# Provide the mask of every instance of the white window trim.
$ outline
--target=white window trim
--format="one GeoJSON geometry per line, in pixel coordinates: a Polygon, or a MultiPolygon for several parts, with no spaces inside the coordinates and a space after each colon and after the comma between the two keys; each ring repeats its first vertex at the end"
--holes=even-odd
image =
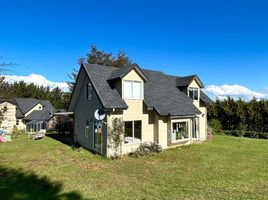
{"type": "Polygon", "coordinates": [[[175,143],[182,142],[190,141],[191,136],[192,132],[191,133],[191,129],[190,125],[191,127],[190,119],[182,119],[180,120],[172,120],[171,123],[170,139],[171,143],[175,143]],[[176,140],[172,140],[173,123],[184,123],[182,122],[186,122],[188,127],[188,138],[176,140]]]}
{"type": "Polygon", "coordinates": [[[143,98],[143,83],[142,81],[130,80],[123,80],[123,98],[129,100],[142,100],[143,98]],[[141,98],[134,98],[133,95],[133,82],[140,83],[140,94],[141,92],[140,97],[141,98]],[[131,98],[127,97],[125,97],[125,82],[131,82],[131,91],[132,89],[131,93],[132,97],[131,98]]]}
{"type": "Polygon", "coordinates": [[[200,88],[196,87],[188,87],[187,90],[187,96],[193,100],[194,101],[199,101],[200,99],[200,88]],[[191,98],[189,94],[190,94],[190,89],[197,89],[198,93],[198,99],[196,100],[191,98]]]}
{"type": "Polygon", "coordinates": [[[194,118],[195,122],[194,121],[195,125],[195,132],[197,129],[197,134],[196,132],[197,137],[193,137],[193,131],[192,134],[192,140],[200,140],[200,118],[198,117],[199,118],[194,118]],[[198,127],[196,130],[196,124],[197,120],[198,121],[197,125],[198,123],[198,127]]]}

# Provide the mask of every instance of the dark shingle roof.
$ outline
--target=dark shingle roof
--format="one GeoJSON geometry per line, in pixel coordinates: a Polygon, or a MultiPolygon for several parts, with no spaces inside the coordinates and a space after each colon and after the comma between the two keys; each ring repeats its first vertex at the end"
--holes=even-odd
{"type": "Polygon", "coordinates": [[[23,115],[33,108],[33,107],[39,103],[40,102],[36,99],[30,98],[17,98],[15,99],[17,106],[18,106],[20,110],[23,115]]]}
{"type": "Polygon", "coordinates": [[[29,120],[49,120],[51,117],[50,113],[54,111],[55,110],[50,101],[46,100],[39,100],[31,98],[16,98],[15,100],[17,104],[16,115],[17,118],[23,118],[28,121],[29,120]],[[38,104],[39,102],[43,107],[43,109],[41,110],[35,110],[25,117],[24,115],[28,112],[35,106],[38,104]]]}
{"type": "Polygon", "coordinates": [[[41,121],[46,120],[46,121],[48,120],[52,117],[51,112],[53,112],[55,109],[54,108],[50,102],[51,101],[45,100],[40,100],[39,102],[42,104],[43,108],[42,110],[36,110],[32,112],[24,118],[26,119],[24,120],[37,120],[41,121]]]}
{"type": "Polygon", "coordinates": [[[197,75],[190,75],[192,76],[177,77],[176,83],[177,87],[185,87],[189,86],[194,79],[195,79],[201,88],[205,87],[204,86],[203,83],[202,83],[197,75]]]}
{"type": "MultiPolygon", "coordinates": [[[[168,76],[160,72],[149,70],[141,69],[144,74],[148,77],[148,81],[144,83],[144,102],[148,107],[152,107],[161,115],[182,116],[200,114],[200,112],[193,104],[190,98],[183,94],[176,86],[175,81],[172,85],[168,76]]],[[[108,82],[111,78],[116,76],[114,74],[120,73],[116,72],[118,68],[104,66],[98,65],[87,64],[84,65],[88,75],[102,103],[105,108],[119,108],[126,109],[127,105],[119,94],[116,89],[112,89],[108,82]]],[[[125,70],[127,71],[130,69],[126,68],[125,70]]],[[[120,72],[124,72],[123,68],[120,72]]]]}
{"type": "Polygon", "coordinates": [[[118,68],[99,65],[91,64],[84,64],[85,68],[88,75],[100,99],[105,109],[106,108],[118,108],[125,109],[128,107],[124,100],[123,100],[119,94],[116,89],[112,89],[108,83],[108,79],[110,79],[111,75],[114,71],[118,69],[118,68]]]}
{"type": "Polygon", "coordinates": [[[209,104],[214,102],[203,92],[205,91],[200,90],[200,97],[202,101],[206,104],[209,104]]]}
{"type": "MultiPolygon", "coordinates": [[[[171,82],[172,81],[178,88],[183,87],[188,86],[197,75],[195,75],[183,77],[174,76],[168,75],[168,76],[171,82]]],[[[209,104],[213,102],[204,92],[204,90],[203,92],[201,88],[200,91],[200,98],[205,104],[209,104]]]]}
{"type": "Polygon", "coordinates": [[[144,100],[145,104],[149,107],[153,107],[159,113],[157,114],[161,115],[182,116],[200,114],[200,111],[193,105],[192,100],[183,93],[176,87],[175,83],[175,79],[172,79],[168,76],[161,72],[143,69],[144,73],[149,77],[150,81],[144,85],[144,100]]]}
{"type": "Polygon", "coordinates": [[[113,70],[113,71],[110,76],[108,80],[113,80],[118,78],[122,78],[121,79],[125,76],[133,69],[137,71],[142,78],[143,80],[148,81],[148,79],[141,69],[135,64],[131,64],[133,65],[129,65],[118,69],[117,70],[113,70]]]}

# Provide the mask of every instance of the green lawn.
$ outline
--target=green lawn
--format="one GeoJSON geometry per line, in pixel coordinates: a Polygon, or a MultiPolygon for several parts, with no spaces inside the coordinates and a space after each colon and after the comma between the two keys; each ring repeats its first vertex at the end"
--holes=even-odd
{"type": "Polygon", "coordinates": [[[166,150],[158,155],[139,158],[126,157],[122,159],[114,160],[107,159],[83,150],[73,149],[62,143],[49,137],[36,141],[28,140],[24,134],[9,143],[0,143],[0,199],[116,199],[263,199],[268,199],[268,140],[259,140],[226,136],[216,136],[210,141],[199,144],[166,150]]]}

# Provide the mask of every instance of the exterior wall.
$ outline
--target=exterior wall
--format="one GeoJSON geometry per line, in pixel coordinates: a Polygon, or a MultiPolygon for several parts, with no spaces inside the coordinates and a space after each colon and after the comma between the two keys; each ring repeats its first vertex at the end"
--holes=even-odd
{"type": "Polygon", "coordinates": [[[2,118],[4,118],[2,122],[1,127],[2,128],[8,131],[12,131],[14,126],[15,124],[16,126],[16,105],[10,104],[12,103],[4,102],[0,104],[0,108],[2,112],[5,106],[6,108],[7,106],[7,112],[3,113],[4,117],[2,118]]]}
{"type": "MultiPolygon", "coordinates": [[[[112,112],[108,114],[107,119],[108,125],[110,125],[113,118],[122,118],[124,122],[125,121],[135,121],[140,120],[142,124],[141,142],[148,142],[146,141],[153,142],[154,140],[154,113],[151,111],[147,111],[143,103],[143,93],[144,89],[143,87],[144,83],[140,76],[134,71],[136,70],[133,70],[130,72],[122,79],[121,88],[122,93],[124,93],[123,82],[124,80],[141,81],[142,83],[142,99],[125,99],[126,104],[128,105],[128,109],[127,110],[123,110],[121,113],[117,112],[112,112]]],[[[122,154],[125,154],[130,152],[134,150],[139,147],[140,144],[124,144],[124,141],[121,146],[121,150],[122,154]]],[[[109,148],[108,149],[108,154],[112,155],[113,151],[113,149],[109,148]]]]}
{"type": "Polygon", "coordinates": [[[159,117],[155,112],[155,120],[154,129],[155,127],[154,134],[156,135],[157,141],[164,149],[168,147],[168,133],[169,129],[168,127],[169,121],[168,117],[159,117]]]}
{"type": "MultiPolygon", "coordinates": [[[[77,87],[75,92],[79,93],[74,111],[75,119],[75,126],[74,141],[78,143],[84,147],[90,150],[94,150],[94,123],[95,119],[94,117],[94,113],[96,109],[103,109],[103,107],[100,101],[94,88],[93,89],[93,93],[92,100],[87,100],[86,97],[86,85],[91,82],[90,81],[88,77],[85,73],[86,73],[84,69],[83,68],[78,79],[78,83],[76,84],[80,87],[77,87]],[[86,126],[86,120],[90,120],[90,132],[88,136],[85,134],[86,126]]],[[[107,129],[105,123],[103,126],[103,133],[105,134],[102,134],[103,147],[102,151],[105,156],[106,154],[106,150],[107,142],[106,144],[107,139],[106,135],[107,129]]]]}
{"type": "MultiPolygon", "coordinates": [[[[200,98],[198,101],[193,101],[193,104],[199,109],[202,114],[198,115],[199,121],[199,130],[200,140],[205,140],[207,137],[207,108],[202,106],[201,106],[200,102],[200,98]]],[[[200,97],[200,88],[196,81],[195,80],[188,86],[191,87],[199,88],[199,99],[200,97]]]]}
{"type": "Polygon", "coordinates": [[[26,125],[23,121],[22,119],[18,119],[18,123],[17,128],[21,130],[26,130],[26,125]]]}
{"type": "Polygon", "coordinates": [[[42,104],[39,103],[30,110],[26,113],[25,112],[25,116],[29,115],[30,113],[36,110],[42,110],[43,108],[42,104]]]}

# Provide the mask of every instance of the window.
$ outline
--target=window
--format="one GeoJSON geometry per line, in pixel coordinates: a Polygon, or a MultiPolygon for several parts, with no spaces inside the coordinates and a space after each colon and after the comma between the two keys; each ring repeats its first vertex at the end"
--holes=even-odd
{"type": "Polygon", "coordinates": [[[39,110],[43,109],[42,108],[42,106],[39,106],[39,110]]]}
{"type": "Polygon", "coordinates": [[[141,121],[126,121],[125,124],[125,143],[140,143],[141,141],[142,123],[141,121]]]}
{"type": "Polygon", "coordinates": [[[141,89],[141,85],[142,85],[140,81],[124,81],[124,98],[129,99],[140,99],[142,98],[141,89]]]}
{"type": "Polygon", "coordinates": [[[189,137],[188,122],[184,121],[186,122],[176,122],[172,123],[172,131],[171,140],[172,142],[178,140],[184,139],[188,139],[189,137]]]}
{"type": "Polygon", "coordinates": [[[86,99],[88,100],[92,100],[93,92],[93,88],[91,83],[88,83],[86,86],[86,99]]]}
{"type": "Polygon", "coordinates": [[[189,97],[193,100],[199,100],[199,92],[198,88],[189,88],[189,97]]]}
{"type": "Polygon", "coordinates": [[[90,121],[88,120],[86,120],[85,129],[85,137],[89,137],[90,131],[90,121]]]}
{"type": "Polygon", "coordinates": [[[192,138],[197,138],[198,140],[199,136],[199,118],[195,118],[194,121],[194,131],[192,133],[192,138]]]}
{"type": "Polygon", "coordinates": [[[19,124],[19,120],[16,120],[16,126],[20,125],[19,124]]]}

